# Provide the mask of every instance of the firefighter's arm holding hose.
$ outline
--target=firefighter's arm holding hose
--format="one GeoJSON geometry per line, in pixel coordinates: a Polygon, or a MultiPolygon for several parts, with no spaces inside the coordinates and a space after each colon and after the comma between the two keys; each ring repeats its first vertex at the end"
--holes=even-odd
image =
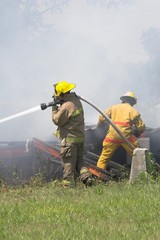
{"type": "Polygon", "coordinates": [[[136,135],[134,136],[139,137],[143,132],[145,128],[145,125],[141,118],[141,116],[139,113],[138,116],[134,119],[133,124],[133,135],[136,135]]]}
{"type": "MultiPolygon", "coordinates": [[[[109,124],[104,117],[103,115],[102,117],[101,113],[98,118],[97,128],[98,127],[104,127],[108,126],[109,128],[109,124]]],[[[110,112],[110,108],[109,108],[105,110],[104,113],[106,115],[110,118],[111,116],[110,112]]]]}
{"type": "Polygon", "coordinates": [[[61,102],[61,101],[54,96],[52,97],[53,99],[54,100],[48,103],[49,104],[43,103],[40,105],[42,110],[44,110],[49,107],[52,107],[52,109],[57,109],[57,105],[62,103],[61,102]]]}
{"type": "Polygon", "coordinates": [[[48,104],[44,103],[43,103],[40,105],[42,110],[44,110],[49,107],[53,107],[57,105],[56,99],[53,97],[53,101],[49,102],[48,104]]]}

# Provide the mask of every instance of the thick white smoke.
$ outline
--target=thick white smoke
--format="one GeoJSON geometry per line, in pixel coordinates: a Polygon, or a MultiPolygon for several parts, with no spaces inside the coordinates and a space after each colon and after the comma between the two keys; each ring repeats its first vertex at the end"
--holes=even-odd
{"type": "MultiPolygon", "coordinates": [[[[125,0],[119,6],[111,5],[107,5],[111,1],[76,1],[72,0],[68,1],[60,1],[56,8],[54,4],[59,1],[46,1],[48,0],[35,1],[10,1],[1,2],[0,26],[1,32],[0,49],[1,53],[0,58],[0,63],[1,67],[0,74],[1,89],[0,100],[1,111],[0,112],[0,119],[4,118],[36,106],[41,103],[51,101],[53,93],[53,84],[61,80],[73,82],[77,85],[75,92],[85,98],[91,101],[103,110],[105,108],[120,101],[119,98],[123,93],[129,90],[134,92],[138,99],[138,103],[136,107],[141,113],[144,120],[149,127],[159,127],[159,117],[157,104],[154,111],[154,105],[156,101],[160,101],[155,94],[155,99],[151,105],[149,110],[146,105],[149,87],[153,83],[148,79],[145,87],[144,83],[146,75],[144,69],[150,61],[150,56],[144,47],[142,39],[143,33],[151,28],[159,28],[159,13],[157,10],[160,6],[159,0],[151,1],[153,0],[129,1],[127,5],[125,0]],[[49,11],[49,6],[54,6],[53,11],[49,11]],[[46,5],[51,2],[55,3],[51,5],[46,5]],[[153,111],[155,113],[153,122],[153,111]],[[145,94],[146,85],[147,91],[145,94]]],[[[51,120],[51,108],[44,111],[38,111],[0,124],[1,133],[0,136],[0,141],[20,140],[24,140],[36,137],[44,139],[52,138],[52,134],[56,129],[51,120]]],[[[85,121],[92,124],[97,122],[98,113],[89,106],[83,103],[85,112],[85,121]]],[[[150,74],[152,76],[152,68],[150,74]]]]}

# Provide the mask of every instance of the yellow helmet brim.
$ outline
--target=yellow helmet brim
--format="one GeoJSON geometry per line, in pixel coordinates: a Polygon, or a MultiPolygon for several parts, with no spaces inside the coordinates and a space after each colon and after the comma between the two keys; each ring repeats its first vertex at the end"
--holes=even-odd
{"type": "Polygon", "coordinates": [[[56,97],[60,96],[62,93],[66,93],[70,91],[76,87],[76,85],[72,83],[63,82],[59,82],[59,83],[52,85],[54,86],[55,94],[56,97]],[[63,83],[65,87],[61,87],[63,88],[61,89],[59,89],[59,84],[61,84],[63,86],[63,83]],[[66,85],[68,86],[65,86],[66,85]]]}
{"type": "Polygon", "coordinates": [[[69,91],[70,91],[76,87],[76,85],[72,83],[70,83],[68,87],[62,92],[65,93],[69,91]]]}

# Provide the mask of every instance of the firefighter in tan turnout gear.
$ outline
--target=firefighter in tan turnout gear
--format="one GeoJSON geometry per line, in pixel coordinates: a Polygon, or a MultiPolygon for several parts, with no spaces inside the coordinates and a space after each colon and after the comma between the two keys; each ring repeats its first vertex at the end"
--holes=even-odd
{"type": "Polygon", "coordinates": [[[57,131],[56,131],[61,143],[60,147],[61,147],[60,151],[63,168],[63,181],[64,185],[70,185],[71,181],[73,183],[78,176],[82,173],[80,177],[83,183],[87,185],[91,185],[91,181],[90,174],[87,168],[86,169],[83,165],[84,141],[84,113],[83,108],[81,102],[75,93],[70,91],[76,87],[76,85],[72,83],[69,83],[65,81],[61,81],[54,85],[54,90],[55,92],[54,97],[56,101],[60,103],[60,106],[54,105],[52,108],[52,120],[54,124],[58,126],[57,131]]]}
{"type": "MultiPolygon", "coordinates": [[[[122,103],[115,105],[112,106],[103,112],[113,121],[113,122],[120,130],[125,137],[130,141],[135,148],[139,147],[138,146],[138,142],[137,137],[144,131],[145,125],[141,118],[140,114],[133,107],[137,102],[137,100],[133,92],[127,92],[121,97],[122,103]]],[[[133,155],[133,151],[127,144],[119,135],[114,128],[110,125],[106,136],[104,140],[103,141],[103,148],[100,156],[97,163],[97,166],[103,169],[106,169],[107,165],[108,160],[109,161],[116,150],[121,145],[131,156],[133,155]]],[[[104,117],[100,114],[98,124],[102,124],[106,121],[104,117]]]]}

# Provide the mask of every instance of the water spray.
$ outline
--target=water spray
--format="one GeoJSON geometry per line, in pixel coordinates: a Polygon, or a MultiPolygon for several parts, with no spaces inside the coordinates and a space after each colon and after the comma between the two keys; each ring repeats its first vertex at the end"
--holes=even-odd
{"type": "Polygon", "coordinates": [[[2,123],[13,119],[16,118],[29,114],[37,111],[41,109],[41,108],[38,104],[38,106],[32,108],[21,112],[10,116],[2,119],[1,118],[0,123],[2,123]]]}
{"type": "Polygon", "coordinates": [[[47,108],[56,105],[54,104],[58,104],[58,102],[53,101],[48,103],[46,104],[47,103],[43,103],[37,106],[21,112],[10,116],[2,119],[0,119],[0,123],[2,123],[13,119],[16,118],[32,113],[37,111],[46,109],[47,108]]]}

